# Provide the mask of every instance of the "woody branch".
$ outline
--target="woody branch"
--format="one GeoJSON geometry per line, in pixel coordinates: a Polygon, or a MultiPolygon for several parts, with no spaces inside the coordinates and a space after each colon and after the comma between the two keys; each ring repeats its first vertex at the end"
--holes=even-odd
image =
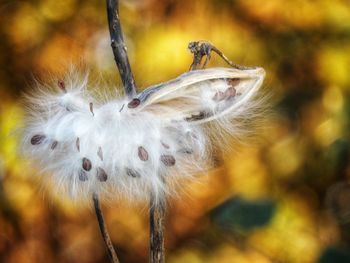
{"type": "MultiPolygon", "coordinates": [[[[120,74],[126,95],[131,99],[136,93],[136,86],[127,54],[127,49],[124,42],[119,15],[119,0],[106,0],[107,6],[107,11],[110,35],[111,39],[111,45],[116,63],[120,74]]],[[[164,220],[165,208],[162,204],[155,202],[157,201],[150,195],[150,263],[163,263],[165,258],[164,253],[164,220]]]]}

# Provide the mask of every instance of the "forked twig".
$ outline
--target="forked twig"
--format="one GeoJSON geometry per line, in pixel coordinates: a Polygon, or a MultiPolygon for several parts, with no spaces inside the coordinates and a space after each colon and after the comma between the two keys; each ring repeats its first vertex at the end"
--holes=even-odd
{"type": "Polygon", "coordinates": [[[95,211],[99,225],[102,236],[107,247],[108,254],[111,261],[111,262],[116,263],[120,263],[115,250],[114,249],[112,242],[108,233],[107,228],[102,212],[98,196],[95,192],[93,195],[93,201],[95,209],[95,211]]]}

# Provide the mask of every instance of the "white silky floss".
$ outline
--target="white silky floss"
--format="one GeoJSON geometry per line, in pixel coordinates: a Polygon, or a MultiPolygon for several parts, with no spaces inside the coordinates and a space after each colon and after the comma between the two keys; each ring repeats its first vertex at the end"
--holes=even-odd
{"type": "Polygon", "coordinates": [[[56,91],[42,87],[37,89],[34,94],[28,96],[28,112],[23,143],[24,152],[42,171],[45,178],[53,179],[60,194],[66,193],[75,199],[90,198],[93,192],[107,198],[114,197],[125,197],[133,201],[148,200],[151,194],[159,200],[176,193],[176,189],[181,180],[195,178],[194,175],[206,170],[209,162],[212,142],[216,140],[218,146],[227,134],[239,138],[242,120],[253,118],[258,114],[263,102],[258,93],[265,75],[263,68],[244,70],[229,68],[212,68],[203,70],[197,70],[186,73],[173,80],[148,88],[131,100],[124,98],[114,98],[104,104],[87,91],[87,77],[80,79],[74,77],[59,83],[56,91]]]}

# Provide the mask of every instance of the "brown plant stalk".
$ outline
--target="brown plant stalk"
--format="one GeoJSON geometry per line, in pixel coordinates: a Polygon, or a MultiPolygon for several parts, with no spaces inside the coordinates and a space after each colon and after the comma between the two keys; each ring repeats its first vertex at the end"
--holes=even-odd
{"type": "MultiPolygon", "coordinates": [[[[106,0],[107,8],[107,15],[111,41],[111,45],[113,52],[115,61],[117,65],[124,88],[126,95],[131,99],[136,93],[136,86],[129,61],[121,27],[119,12],[119,0],[106,0]]],[[[150,199],[150,263],[163,263],[165,258],[164,247],[164,225],[165,207],[163,202],[156,202],[156,201],[151,194],[150,199]]],[[[111,244],[103,219],[101,212],[98,217],[100,228],[109,252],[109,254],[116,254],[111,244]]]]}
{"type": "Polygon", "coordinates": [[[107,227],[104,219],[99,200],[98,196],[95,192],[93,195],[93,201],[95,209],[95,211],[99,225],[102,236],[106,245],[109,257],[112,263],[120,263],[119,259],[118,258],[107,230],[107,227]]]}

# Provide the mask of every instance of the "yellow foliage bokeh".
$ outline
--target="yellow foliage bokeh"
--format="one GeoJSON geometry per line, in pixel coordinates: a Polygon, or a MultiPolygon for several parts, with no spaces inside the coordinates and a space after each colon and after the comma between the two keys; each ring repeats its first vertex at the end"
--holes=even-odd
{"type": "MultiPolygon", "coordinates": [[[[192,57],[186,46],[193,40],[208,40],[220,49],[235,63],[263,67],[268,72],[264,86],[274,98],[271,104],[272,114],[267,114],[265,124],[253,136],[259,139],[238,145],[232,142],[232,150],[220,159],[218,168],[202,176],[200,182],[190,183],[184,187],[182,196],[169,201],[166,222],[166,258],[169,263],[293,262],[300,263],[323,262],[330,247],[349,247],[350,239],[348,234],[350,203],[330,190],[334,185],[343,184],[345,190],[350,178],[350,138],[349,134],[350,106],[350,6],[343,0],[291,1],[273,0],[269,1],[157,0],[121,0],[120,13],[131,64],[139,90],[156,83],[166,81],[188,70],[192,57]],[[241,215],[233,215],[229,229],[224,229],[213,219],[222,215],[215,212],[225,200],[239,198],[255,204],[262,200],[270,200],[275,208],[267,223],[247,229],[241,226],[248,222],[256,222],[262,215],[254,214],[239,221],[241,215]]],[[[36,168],[21,157],[21,126],[25,112],[21,97],[31,89],[34,78],[44,81],[54,75],[60,75],[72,64],[82,65],[89,69],[92,80],[102,78],[114,88],[120,84],[110,45],[104,1],[49,0],[14,1],[0,7],[0,63],[0,93],[2,100],[0,107],[0,230],[0,262],[104,262],[107,258],[92,208],[50,194],[50,186],[42,186],[36,168]]],[[[146,262],[148,257],[148,207],[144,205],[131,205],[120,201],[103,206],[111,236],[123,262],[146,262]]],[[[214,55],[208,66],[227,66],[224,61],[214,55]]]]}

